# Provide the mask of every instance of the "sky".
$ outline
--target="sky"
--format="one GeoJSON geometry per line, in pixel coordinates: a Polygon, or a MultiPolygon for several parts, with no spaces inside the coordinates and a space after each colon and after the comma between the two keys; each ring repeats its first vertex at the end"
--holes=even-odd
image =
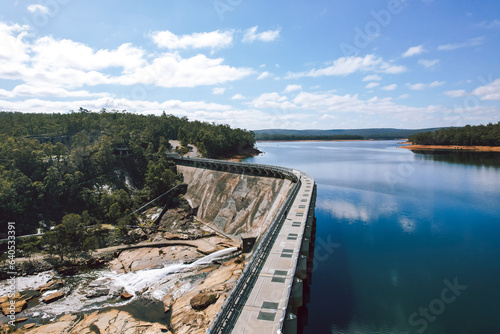
{"type": "Polygon", "coordinates": [[[152,1],[0,0],[0,110],[43,113],[65,113],[83,108],[98,112],[103,108],[142,114],[168,114],[253,130],[277,128],[297,129],[416,128],[486,124],[500,122],[500,0],[438,0],[286,0],[184,0],[152,1]]]}

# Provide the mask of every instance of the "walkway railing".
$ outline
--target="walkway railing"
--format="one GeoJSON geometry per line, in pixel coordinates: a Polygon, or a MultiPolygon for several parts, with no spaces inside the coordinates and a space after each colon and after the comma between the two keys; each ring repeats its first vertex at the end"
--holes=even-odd
{"type": "MultiPolygon", "coordinates": [[[[292,180],[295,184],[288,196],[285,203],[273,220],[259,245],[255,251],[241,275],[229,293],[227,298],[206,332],[210,334],[221,333],[230,333],[234,326],[248,298],[271,249],[301,186],[301,177],[297,176],[293,169],[261,164],[256,164],[209,159],[173,157],[176,161],[186,165],[192,165],[197,167],[198,163],[203,166],[212,165],[228,166],[234,168],[239,167],[246,169],[264,170],[273,173],[281,174],[292,180]]],[[[281,329],[283,325],[282,318],[279,325],[281,329]]]]}

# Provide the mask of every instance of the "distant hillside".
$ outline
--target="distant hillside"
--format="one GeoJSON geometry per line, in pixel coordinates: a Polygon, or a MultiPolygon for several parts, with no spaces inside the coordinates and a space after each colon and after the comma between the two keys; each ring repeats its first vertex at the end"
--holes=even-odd
{"type": "Polygon", "coordinates": [[[402,139],[421,132],[428,132],[436,130],[441,128],[413,129],[376,128],[372,128],[370,129],[348,129],[326,130],[301,130],[277,129],[255,130],[256,140],[279,140],[285,136],[309,137],[307,139],[312,139],[317,136],[319,140],[323,137],[346,136],[359,136],[365,139],[402,139]]]}

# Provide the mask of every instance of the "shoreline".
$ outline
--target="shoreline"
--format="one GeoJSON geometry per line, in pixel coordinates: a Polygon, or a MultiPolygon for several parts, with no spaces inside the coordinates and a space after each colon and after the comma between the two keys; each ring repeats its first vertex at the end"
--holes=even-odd
{"type": "MultiPolygon", "coordinates": [[[[376,141],[379,139],[330,139],[332,140],[324,139],[317,139],[319,140],[312,139],[309,139],[305,140],[256,140],[257,143],[261,142],[265,143],[266,142],[319,142],[326,141],[341,142],[360,141],[376,141]]],[[[402,140],[400,139],[394,139],[395,140],[402,140]]],[[[390,139],[390,140],[394,140],[392,139],[390,139]]]]}
{"type": "Polygon", "coordinates": [[[409,144],[405,146],[398,146],[398,148],[402,148],[407,149],[419,151],[433,151],[431,150],[440,151],[460,151],[483,152],[500,152],[500,146],[469,146],[447,145],[415,145],[410,142],[400,144],[409,144]]]}

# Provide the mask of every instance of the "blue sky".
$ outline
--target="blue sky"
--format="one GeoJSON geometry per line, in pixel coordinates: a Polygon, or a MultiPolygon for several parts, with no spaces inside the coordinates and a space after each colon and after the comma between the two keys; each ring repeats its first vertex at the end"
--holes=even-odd
{"type": "Polygon", "coordinates": [[[150,114],[165,113],[255,130],[269,128],[324,129],[386,127],[410,128],[495,123],[500,120],[500,2],[496,0],[471,1],[459,0],[359,0],[355,1],[325,0],[306,1],[216,0],[124,1],[28,0],[0,1],[0,110],[31,112],[67,112],[81,107],[97,111],[103,108],[150,114]]]}

